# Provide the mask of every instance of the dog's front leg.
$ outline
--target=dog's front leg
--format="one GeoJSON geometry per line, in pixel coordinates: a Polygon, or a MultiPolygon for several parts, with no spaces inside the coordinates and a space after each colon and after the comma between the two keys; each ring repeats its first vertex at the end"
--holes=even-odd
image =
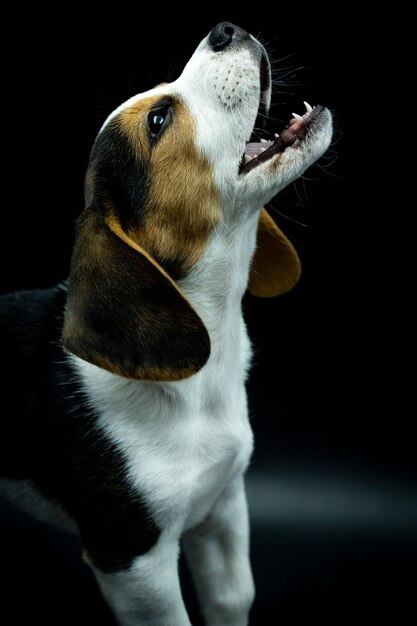
{"type": "Polygon", "coordinates": [[[249,523],[243,476],[239,476],[225,491],[206,520],[197,527],[187,532],[184,538],[184,547],[197,589],[201,605],[207,626],[248,626],[249,611],[254,598],[254,586],[249,559],[249,523]]]}
{"type": "Polygon", "coordinates": [[[169,536],[167,532],[160,536],[158,543],[146,554],[135,558],[128,568],[112,573],[104,573],[93,567],[96,576],[104,596],[112,609],[120,626],[191,626],[182,598],[178,573],[178,541],[169,536]]]}

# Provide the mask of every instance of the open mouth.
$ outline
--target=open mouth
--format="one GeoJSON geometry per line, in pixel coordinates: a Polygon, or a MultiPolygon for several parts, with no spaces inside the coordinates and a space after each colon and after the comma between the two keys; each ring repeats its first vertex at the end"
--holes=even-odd
{"type": "Polygon", "coordinates": [[[257,118],[250,139],[246,144],[239,169],[239,174],[243,175],[271,158],[275,155],[283,152],[289,147],[296,147],[300,145],[308,134],[314,125],[314,122],[325,108],[320,105],[313,107],[304,101],[306,111],[302,116],[294,113],[287,126],[279,133],[271,133],[264,128],[267,118],[268,111],[266,94],[270,88],[269,70],[267,73],[265,64],[262,60],[260,70],[261,94],[257,118]]]}

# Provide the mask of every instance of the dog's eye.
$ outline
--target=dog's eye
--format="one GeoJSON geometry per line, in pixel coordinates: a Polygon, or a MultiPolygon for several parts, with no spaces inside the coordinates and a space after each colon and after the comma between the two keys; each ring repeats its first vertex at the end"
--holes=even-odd
{"type": "Polygon", "coordinates": [[[165,107],[151,110],[148,115],[148,124],[150,131],[152,139],[155,139],[160,133],[168,124],[171,120],[171,109],[170,105],[165,107]]]}

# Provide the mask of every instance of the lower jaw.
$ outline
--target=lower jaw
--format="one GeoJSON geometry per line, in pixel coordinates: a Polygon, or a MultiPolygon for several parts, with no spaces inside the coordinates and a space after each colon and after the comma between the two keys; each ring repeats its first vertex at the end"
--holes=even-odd
{"type": "Polygon", "coordinates": [[[291,119],[289,124],[279,135],[275,135],[272,140],[267,140],[263,142],[248,142],[247,146],[253,145],[258,145],[257,150],[263,150],[253,158],[249,160],[245,160],[245,155],[244,153],[239,171],[239,177],[244,175],[263,163],[265,163],[277,154],[282,153],[288,148],[295,148],[301,145],[311,128],[311,125],[322,112],[325,108],[319,105],[303,115],[291,119]]]}

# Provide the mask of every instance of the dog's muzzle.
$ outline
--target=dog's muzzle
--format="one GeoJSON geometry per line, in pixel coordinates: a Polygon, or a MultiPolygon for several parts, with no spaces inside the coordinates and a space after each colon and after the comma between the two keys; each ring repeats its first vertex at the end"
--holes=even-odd
{"type": "Polygon", "coordinates": [[[263,46],[247,32],[239,27],[229,22],[221,22],[213,28],[208,38],[208,42],[214,52],[220,52],[243,46],[249,46],[253,51],[254,55],[259,61],[260,96],[258,112],[253,130],[242,157],[239,169],[241,176],[268,160],[278,153],[284,152],[288,147],[297,146],[319,125],[320,118],[325,109],[321,106],[312,107],[305,102],[306,111],[303,115],[294,114],[289,123],[280,133],[272,133],[265,128],[268,119],[271,91],[271,72],[268,56],[263,46]]]}

